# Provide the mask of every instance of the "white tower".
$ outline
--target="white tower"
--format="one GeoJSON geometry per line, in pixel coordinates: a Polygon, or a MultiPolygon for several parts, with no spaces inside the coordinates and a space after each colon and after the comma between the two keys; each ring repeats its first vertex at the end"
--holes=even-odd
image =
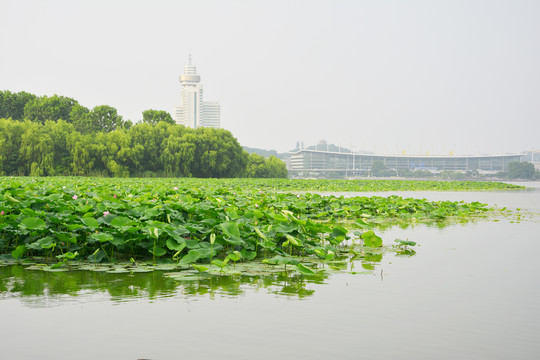
{"type": "Polygon", "coordinates": [[[200,81],[200,77],[196,72],[196,68],[192,63],[190,54],[188,64],[184,68],[184,74],[180,75],[179,80],[182,85],[182,94],[181,98],[182,104],[180,107],[176,107],[175,112],[176,123],[192,128],[205,127],[220,128],[220,110],[219,103],[213,102],[203,103],[203,87],[200,81]]]}

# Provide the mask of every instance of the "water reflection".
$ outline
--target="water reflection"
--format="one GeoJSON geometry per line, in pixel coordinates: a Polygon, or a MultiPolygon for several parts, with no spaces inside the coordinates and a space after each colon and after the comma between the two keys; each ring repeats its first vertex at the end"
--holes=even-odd
{"type": "Polygon", "coordinates": [[[311,276],[306,276],[285,271],[277,273],[270,274],[263,276],[214,276],[194,281],[190,280],[185,281],[179,280],[178,285],[184,295],[195,296],[204,295],[214,299],[218,295],[223,295],[235,297],[245,294],[246,290],[254,291],[265,290],[269,293],[277,295],[283,295],[296,297],[300,299],[308,297],[314,294],[314,290],[309,288],[309,284],[323,284],[328,277],[328,273],[320,272],[311,276]]]}
{"type": "MultiPolygon", "coordinates": [[[[17,298],[27,306],[38,307],[52,306],[70,302],[105,301],[117,304],[123,302],[143,299],[152,301],[166,297],[183,296],[187,298],[206,297],[213,299],[217,297],[238,297],[250,292],[257,292],[263,290],[270,294],[306,299],[315,294],[315,284],[324,284],[332,273],[372,274],[385,256],[409,257],[417,254],[412,247],[415,243],[402,240],[387,239],[385,247],[371,248],[359,246],[353,237],[330,258],[322,260],[311,258],[302,259],[303,263],[316,272],[312,276],[301,272],[293,265],[267,265],[257,262],[235,264],[226,274],[214,271],[198,273],[195,269],[175,264],[144,265],[140,267],[104,264],[91,266],[73,263],[68,271],[43,271],[51,267],[33,264],[0,263],[0,300],[17,298]]],[[[391,228],[390,224],[380,224],[379,231],[391,228]]],[[[404,224],[394,225],[394,228],[406,229],[411,225],[404,224]]]]}
{"type": "MultiPolygon", "coordinates": [[[[206,297],[213,299],[217,297],[238,297],[250,292],[257,292],[263,290],[270,294],[305,299],[315,294],[314,284],[324,284],[332,273],[373,274],[385,256],[409,257],[417,254],[413,247],[403,245],[383,235],[389,230],[411,230],[417,226],[441,228],[451,225],[463,225],[479,219],[470,219],[457,218],[444,221],[409,223],[384,222],[376,224],[377,229],[385,239],[385,247],[376,249],[357,247],[349,240],[348,245],[353,246],[352,250],[345,250],[338,256],[330,261],[309,262],[310,268],[317,269],[316,274],[307,276],[285,267],[277,267],[272,272],[262,268],[260,264],[252,266],[246,264],[238,265],[243,275],[225,276],[205,273],[199,274],[194,269],[175,272],[174,269],[163,270],[171,265],[163,265],[161,270],[145,272],[112,273],[105,271],[73,270],[61,272],[53,271],[28,270],[29,265],[0,264],[0,299],[17,298],[27,306],[38,307],[52,306],[70,302],[109,301],[116,304],[141,299],[152,301],[168,297],[183,296],[187,298],[206,297]]],[[[102,265],[101,270],[110,270],[119,268],[102,265]]]]}
{"type": "Polygon", "coordinates": [[[218,297],[238,297],[250,292],[265,291],[270,294],[305,299],[315,294],[315,284],[324,284],[332,273],[373,274],[386,256],[409,257],[416,255],[414,248],[400,243],[398,239],[384,235],[388,230],[401,231],[411,230],[418,226],[428,228],[442,228],[450,225],[459,226],[479,220],[457,218],[444,221],[409,223],[384,222],[375,225],[384,238],[385,246],[381,248],[368,248],[356,246],[354,240],[349,240],[337,257],[329,261],[318,261],[308,262],[310,268],[318,270],[314,275],[304,275],[290,268],[276,266],[274,270],[269,270],[261,264],[240,264],[236,266],[242,274],[226,276],[198,272],[192,269],[179,271],[174,269],[174,265],[163,264],[152,271],[146,272],[131,271],[126,273],[112,273],[104,270],[118,271],[118,266],[99,265],[100,271],[89,271],[87,266],[82,266],[78,269],[63,272],[34,270],[40,266],[15,264],[0,264],[0,299],[18,298],[25,306],[42,307],[58,305],[70,302],[109,301],[115,304],[142,299],[151,301],[174,296],[183,296],[187,298],[207,297],[211,299],[218,297]]]}
{"type": "Polygon", "coordinates": [[[314,275],[306,276],[290,271],[278,271],[263,275],[251,276],[200,276],[194,275],[176,278],[163,271],[155,271],[143,273],[116,274],[98,271],[81,271],[51,272],[35,270],[28,270],[22,265],[0,266],[0,299],[18,298],[28,306],[53,306],[72,301],[82,302],[87,301],[109,301],[116,303],[141,299],[153,300],[182,294],[188,297],[206,296],[212,298],[219,296],[227,296],[236,297],[244,295],[248,291],[266,290],[268,293],[283,296],[291,296],[301,299],[313,295],[314,290],[309,288],[311,284],[323,284],[329,275],[327,271],[319,271],[314,275]]]}
{"type": "Polygon", "coordinates": [[[21,265],[0,267],[0,298],[7,298],[18,297],[22,299],[28,298],[32,303],[36,303],[35,298],[46,298],[45,303],[54,303],[55,298],[59,301],[69,301],[69,297],[64,296],[87,298],[96,294],[107,294],[112,301],[120,301],[139,298],[153,299],[174,294],[176,290],[176,284],[174,280],[166,278],[157,272],[125,274],[122,276],[103,272],[81,271],[53,272],[27,270],[21,265]]]}

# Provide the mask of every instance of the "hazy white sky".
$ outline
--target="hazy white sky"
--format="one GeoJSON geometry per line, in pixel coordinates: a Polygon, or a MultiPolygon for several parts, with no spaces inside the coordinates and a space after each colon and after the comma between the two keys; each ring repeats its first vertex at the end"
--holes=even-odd
{"type": "Polygon", "coordinates": [[[540,1],[506,0],[342,1],[253,1],[158,1],[0,0],[0,90],[25,91],[40,95],[62,95],[72,97],[88,108],[103,104],[114,106],[124,118],[139,122],[145,109],[172,110],[180,103],[181,86],[178,80],[190,52],[203,83],[205,100],[221,102],[222,127],[231,131],[242,145],[285,151],[293,148],[299,139],[307,146],[324,139],[338,145],[386,153],[418,153],[443,154],[520,152],[540,147],[540,1]]]}

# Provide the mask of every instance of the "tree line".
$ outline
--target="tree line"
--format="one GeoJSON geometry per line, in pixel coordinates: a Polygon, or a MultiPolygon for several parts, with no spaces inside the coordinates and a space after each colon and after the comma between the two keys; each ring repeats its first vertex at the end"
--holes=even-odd
{"type": "Polygon", "coordinates": [[[245,152],[228,130],[206,128],[192,129],[176,124],[168,112],[155,110],[143,111],[143,122],[134,124],[122,118],[112,106],[102,105],[89,109],[79,104],[75,99],[55,95],[51,97],[34,95],[25,92],[13,93],[9,91],[0,91],[0,175],[52,176],[57,175],[126,177],[130,176],[201,177],[287,177],[287,171],[284,163],[275,157],[266,158],[245,152]]]}
{"type": "Polygon", "coordinates": [[[383,161],[377,160],[373,162],[371,173],[372,176],[381,177],[399,176],[406,178],[438,178],[446,180],[482,179],[494,178],[496,179],[525,180],[529,180],[540,179],[540,172],[534,168],[534,164],[527,162],[511,162],[509,163],[506,171],[501,171],[494,174],[485,175],[480,174],[477,170],[470,170],[465,172],[459,171],[451,171],[447,170],[436,173],[426,170],[400,170],[397,173],[396,170],[387,168],[383,161]]]}

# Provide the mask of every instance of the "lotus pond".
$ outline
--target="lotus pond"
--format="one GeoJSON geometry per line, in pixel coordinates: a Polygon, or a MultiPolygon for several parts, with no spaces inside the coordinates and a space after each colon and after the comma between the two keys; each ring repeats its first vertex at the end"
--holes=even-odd
{"type": "MultiPolygon", "coordinates": [[[[199,272],[218,274],[237,274],[236,263],[255,260],[269,265],[290,265],[305,275],[313,275],[321,262],[329,262],[349,256],[369,257],[373,249],[382,247],[382,240],[371,228],[374,223],[406,223],[426,221],[441,221],[458,218],[465,220],[485,214],[489,209],[485,204],[444,201],[432,202],[422,199],[396,197],[350,197],[304,193],[275,192],[259,190],[260,182],[249,181],[242,187],[237,181],[150,180],[43,178],[16,179],[4,178],[0,183],[0,246],[4,260],[19,259],[33,265],[31,269],[55,270],[88,269],[80,260],[96,264],[104,262],[116,265],[106,271],[149,271],[159,264],[168,264],[169,270],[185,270],[189,265],[199,272]],[[153,266],[139,264],[151,257],[153,266]],[[303,263],[307,260],[312,263],[310,267],[303,263]],[[234,264],[232,273],[229,262],[234,264]]],[[[414,242],[397,238],[394,248],[399,252],[413,252],[414,242]]],[[[305,189],[305,182],[292,181],[293,187],[305,189]]],[[[455,183],[457,188],[463,188],[462,183],[455,183]]]]}
{"type": "Polygon", "coordinates": [[[540,191],[503,186],[508,192],[494,187],[468,192],[458,185],[439,191],[416,191],[415,187],[392,189],[379,184],[362,192],[343,192],[322,196],[304,185],[291,185],[295,193],[256,181],[220,180],[167,179],[139,180],[52,178],[0,178],[2,218],[0,228],[3,258],[0,268],[0,305],[4,318],[0,336],[11,346],[2,352],[9,358],[156,359],[189,358],[205,359],[222,358],[357,358],[361,355],[382,358],[536,358],[540,352],[536,339],[540,333],[538,274],[540,191]],[[88,348],[88,339],[100,345],[88,348]]]}

